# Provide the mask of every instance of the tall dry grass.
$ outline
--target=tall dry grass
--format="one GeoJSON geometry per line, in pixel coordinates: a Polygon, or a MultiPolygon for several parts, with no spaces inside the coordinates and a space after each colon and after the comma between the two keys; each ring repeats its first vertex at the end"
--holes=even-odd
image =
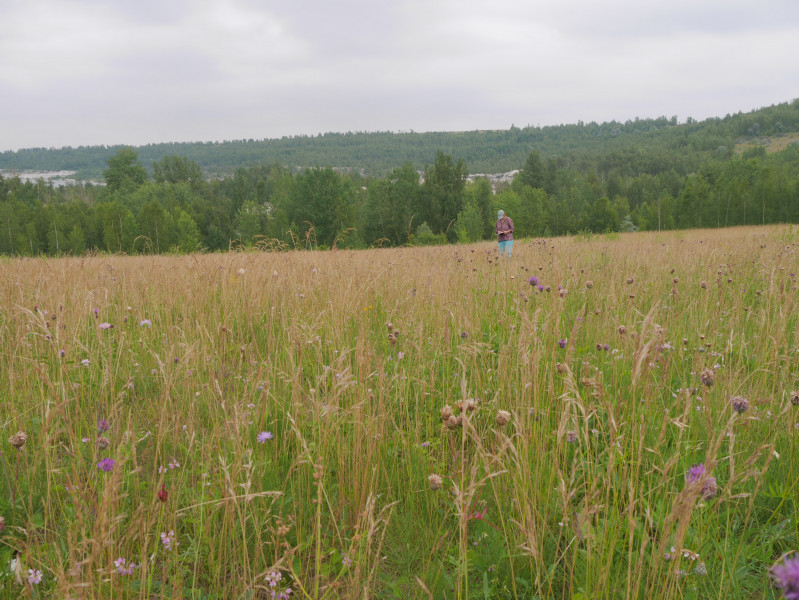
{"type": "Polygon", "coordinates": [[[0,377],[2,412],[0,592],[10,597],[110,598],[337,598],[753,598],[775,594],[767,571],[784,553],[798,549],[799,407],[791,404],[791,392],[799,388],[797,302],[798,233],[781,227],[517,241],[512,260],[497,260],[493,244],[389,250],[3,260],[0,264],[0,377]],[[19,430],[29,437],[20,449],[5,441],[19,430]],[[746,413],[732,410],[733,395],[749,400],[746,413]],[[105,457],[115,461],[110,472],[97,468],[105,457]],[[699,378],[704,371],[715,379],[710,387],[699,378]]]}

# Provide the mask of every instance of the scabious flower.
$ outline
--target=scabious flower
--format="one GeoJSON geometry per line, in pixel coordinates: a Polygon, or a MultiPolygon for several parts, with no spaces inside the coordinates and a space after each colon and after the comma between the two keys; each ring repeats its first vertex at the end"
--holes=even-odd
{"type": "Polygon", "coordinates": [[[107,322],[104,322],[99,325],[100,329],[101,329],[105,330],[113,328],[113,325],[107,322]]]}
{"type": "Polygon", "coordinates": [[[108,458],[104,458],[99,461],[96,466],[100,470],[105,472],[109,472],[113,470],[115,463],[114,459],[108,458]]]}
{"type": "Polygon", "coordinates": [[[263,431],[258,434],[257,439],[258,443],[264,444],[268,440],[273,439],[273,435],[271,432],[267,431],[263,431]]]}
{"type": "Polygon", "coordinates": [[[152,322],[148,319],[144,319],[140,321],[139,325],[142,326],[150,327],[152,326],[152,322]]]}
{"type": "Polygon", "coordinates": [[[27,581],[32,585],[39,584],[42,580],[42,574],[41,570],[35,569],[28,569],[28,576],[27,581]]]}
{"type": "Polygon", "coordinates": [[[781,589],[786,600],[799,600],[799,554],[792,558],[786,558],[782,565],[778,565],[772,568],[771,575],[776,585],[781,589]]]}

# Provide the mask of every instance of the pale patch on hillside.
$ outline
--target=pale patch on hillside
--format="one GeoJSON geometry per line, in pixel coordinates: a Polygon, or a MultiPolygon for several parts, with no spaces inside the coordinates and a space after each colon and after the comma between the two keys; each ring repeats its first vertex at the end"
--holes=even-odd
{"type": "Polygon", "coordinates": [[[760,146],[764,147],[767,153],[775,153],[785,149],[790,145],[795,144],[799,144],[799,132],[793,132],[774,136],[760,137],[735,144],[735,153],[740,154],[749,149],[760,146]]]}

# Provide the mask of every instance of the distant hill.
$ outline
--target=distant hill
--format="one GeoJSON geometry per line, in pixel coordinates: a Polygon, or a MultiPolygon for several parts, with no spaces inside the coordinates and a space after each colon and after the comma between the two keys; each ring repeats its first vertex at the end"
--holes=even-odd
{"type": "MultiPolygon", "coordinates": [[[[799,139],[799,99],[794,101],[733,115],[678,124],[676,117],[637,118],[623,122],[589,123],[486,131],[409,133],[373,132],[326,133],[315,136],[297,136],[278,139],[148,144],[134,148],[144,166],[151,170],[153,163],[167,156],[180,156],[196,162],[208,176],[228,175],[240,168],[277,164],[293,169],[318,166],[350,170],[371,176],[382,176],[407,161],[419,168],[434,161],[436,152],[441,151],[464,161],[471,173],[498,173],[520,168],[531,151],[538,151],[543,158],[557,157],[560,161],[579,168],[583,166],[608,170],[621,163],[629,166],[631,154],[637,159],[639,172],[655,173],[673,169],[678,173],[693,172],[709,155],[729,156],[737,149],[769,144],[767,149],[780,148],[799,139]]],[[[0,170],[29,171],[75,171],[75,179],[100,179],[108,159],[124,146],[83,146],[75,148],[34,148],[0,153],[0,170]]]]}

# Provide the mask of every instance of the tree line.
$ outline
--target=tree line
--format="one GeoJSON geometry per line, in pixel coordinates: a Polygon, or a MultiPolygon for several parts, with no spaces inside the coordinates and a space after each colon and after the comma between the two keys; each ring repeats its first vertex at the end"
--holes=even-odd
{"type": "Polygon", "coordinates": [[[208,180],[198,163],[181,156],[166,156],[146,169],[133,148],[121,148],[107,162],[104,172],[105,185],[82,184],[57,187],[44,181],[23,182],[17,177],[0,178],[0,253],[8,255],[75,255],[93,251],[129,254],[210,251],[259,246],[266,249],[392,246],[471,242],[494,238],[495,215],[500,208],[515,220],[515,237],[571,235],[576,233],[732,226],[799,221],[799,146],[792,145],[777,153],[767,153],[761,145],[740,154],[719,151],[710,155],[694,172],[680,173],[676,168],[647,169],[648,155],[634,150],[577,164],[567,156],[543,158],[537,150],[530,151],[513,182],[494,187],[486,177],[469,180],[466,162],[442,151],[420,170],[408,161],[379,178],[327,167],[292,171],[278,164],[237,169],[232,175],[208,180]]]}

